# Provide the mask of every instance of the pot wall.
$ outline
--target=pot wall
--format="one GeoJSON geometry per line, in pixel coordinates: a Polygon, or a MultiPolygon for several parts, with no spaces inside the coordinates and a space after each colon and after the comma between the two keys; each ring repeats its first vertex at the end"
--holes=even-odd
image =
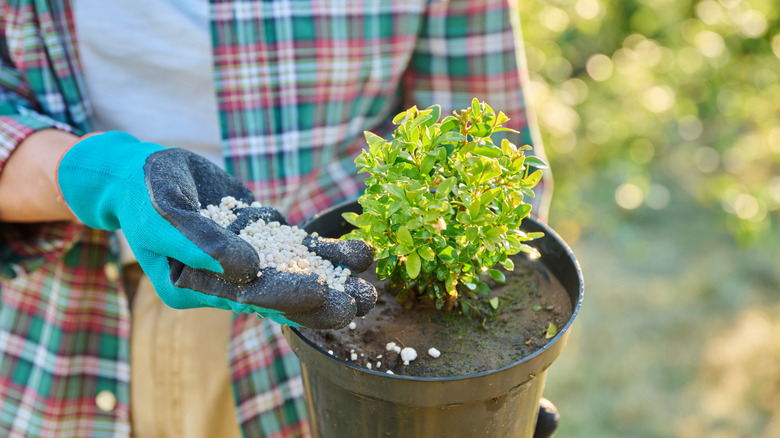
{"type": "MultiPolygon", "coordinates": [[[[581,270],[570,249],[551,229],[531,219],[526,219],[522,227],[527,231],[543,231],[546,236],[533,242],[543,255],[539,260],[556,276],[572,299],[573,314],[569,321],[545,347],[515,364],[490,372],[452,378],[418,378],[393,375],[364,369],[330,355],[306,339],[295,329],[284,327],[284,333],[292,349],[301,361],[306,398],[313,436],[325,438],[412,437],[445,437],[450,438],[499,437],[532,438],[547,369],[558,356],[568,337],[570,327],[578,313],[583,294],[581,270]]],[[[342,219],[341,212],[361,210],[357,203],[350,203],[325,212],[308,223],[305,228],[326,237],[340,237],[352,227],[342,219]]]]}

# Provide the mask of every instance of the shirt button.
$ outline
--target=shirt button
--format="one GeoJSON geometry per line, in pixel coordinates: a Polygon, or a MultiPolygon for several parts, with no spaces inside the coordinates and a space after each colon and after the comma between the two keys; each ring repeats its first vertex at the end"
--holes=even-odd
{"type": "Polygon", "coordinates": [[[116,396],[111,392],[107,390],[102,390],[96,395],[95,402],[99,410],[105,412],[109,412],[113,411],[116,405],[117,401],[116,396]]]}
{"type": "Polygon", "coordinates": [[[104,264],[104,273],[109,281],[116,282],[119,278],[119,270],[117,264],[112,262],[104,264]]]}

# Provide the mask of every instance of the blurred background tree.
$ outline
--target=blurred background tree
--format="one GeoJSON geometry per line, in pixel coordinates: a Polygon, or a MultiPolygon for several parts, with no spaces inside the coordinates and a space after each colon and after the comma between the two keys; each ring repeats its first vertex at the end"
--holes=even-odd
{"type": "Polygon", "coordinates": [[[780,39],[777,28],[780,5],[776,0],[566,0],[536,1],[520,0],[528,66],[533,83],[532,98],[556,179],[554,211],[559,223],[552,224],[573,241],[584,231],[610,233],[630,211],[642,209],[665,210],[672,202],[693,203],[717,213],[724,225],[742,245],[777,243],[780,200],[780,39]],[[586,199],[586,195],[597,193],[598,199],[586,199]]]}
{"type": "Polygon", "coordinates": [[[545,393],[562,411],[561,437],[716,437],[780,437],[780,156],[780,1],[771,0],[517,0],[519,6],[529,73],[532,80],[531,102],[539,123],[556,184],[549,222],[573,248],[582,265],[586,284],[586,301],[564,352],[549,371],[545,393]]]}

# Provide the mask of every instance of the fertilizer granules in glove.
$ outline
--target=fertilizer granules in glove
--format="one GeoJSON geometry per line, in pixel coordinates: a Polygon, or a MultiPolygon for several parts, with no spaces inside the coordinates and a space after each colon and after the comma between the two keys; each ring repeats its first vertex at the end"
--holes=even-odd
{"type": "MultiPolygon", "coordinates": [[[[331,262],[309,251],[307,247],[302,243],[307,236],[306,232],[296,226],[285,225],[275,221],[267,223],[261,219],[250,223],[240,231],[239,236],[253,246],[258,254],[260,262],[260,269],[272,268],[280,271],[307,274],[313,273],[323,278],[331,289],[345,291],[345,284],[351,272],[346,268],[334,266],[331,262]]],[[[254,201],[251,205],[229,196],[222,198],[219,206],[209,205],[199,211],[202,215],[210,218],[223,227],[227,227],[238,217],[233,210],[250,207],[261,207],[260,203],[254,201]]],[[[315,232],[312,237],[317,237],[315,232]]]]}

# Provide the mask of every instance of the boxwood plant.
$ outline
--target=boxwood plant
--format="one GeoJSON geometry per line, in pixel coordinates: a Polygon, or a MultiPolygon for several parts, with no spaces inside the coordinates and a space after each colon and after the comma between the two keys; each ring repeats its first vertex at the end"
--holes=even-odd
{"type": "MultiPolygon", "coordinates": [[[[468,315],[481,311],[480,299],[489,296],[488,276],[500,283],[505,282],[505,275],[497,266],[512,270],[515,264],[508,256],[523,252],[538,256],[537,250],[525,243],[542,235],[520,231],[521,221],[531,213],[531,205],[524,200],[535,195],[531,189],[540,181],[545,163],[536,157],[524,155],[530,146],[517,147],[505,138],[496,145],[491,137],[494,133],[513,130],[502,126],[508,119],[504,113],[495,111],[487,104],[474,99],[470,107],[440,119],[440,106],[433,106],[423,110],[413,107],[397,115],[393,121],[397,126],[391,138],[385,139],[370,132],[364,132],[369,147],[354,160],[360,172],[368,172],[366,192],[359,198],[363,214],[345,213],[343,218],[357,227],[346,237],[364,239],[376,249],[377,278],[388,278],[391,290],[397,291],[396,300],[408,307],[418,300],[430,299],[437,309],[449,310],[458,309],[468,315]]],[[[487,300],[494,310],[499,306],[498,298],[487,300]]]]}

